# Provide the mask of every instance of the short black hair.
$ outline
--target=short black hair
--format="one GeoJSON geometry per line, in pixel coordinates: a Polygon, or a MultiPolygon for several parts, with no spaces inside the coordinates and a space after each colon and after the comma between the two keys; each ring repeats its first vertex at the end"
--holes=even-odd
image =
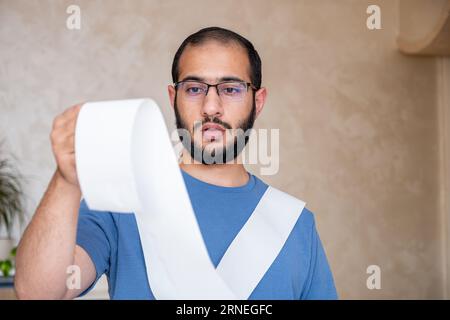
{"type": "Polygon", "coordinates": [[[182,43],[178,49],[174,57],[172,67],[172,79],[175,84],[178,80],[179,72],[179,60],[187,45],[191,45],[193,46],[200,45],[208,41],[213,40],[217,41],[220,43],[225,43],[234,42],[246,50],[250,65],[250,78],[253,85],[258,89],[261,87],[262,78],[261,65],[261,60],[259,55],[250,41],[238,34],[230,30],[219,27],[207,27],[209,28],[204,28],[188,36],[182,43]]]}

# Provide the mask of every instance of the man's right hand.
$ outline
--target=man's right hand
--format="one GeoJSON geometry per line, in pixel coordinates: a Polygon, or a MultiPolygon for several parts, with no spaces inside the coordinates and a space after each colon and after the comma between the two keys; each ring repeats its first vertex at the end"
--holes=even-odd
{"type": "Polygon", "coordinates": [[[57,165],[57,173],[67,182],[79,188],[79,184],[77,176],[75,156],[75,132],[77,117],[83,104],[77,104],[67,109],[62,113],[55,117],[53,124],[52,131],[50,135],[53,153],[55,157],[57,165]]]}
{"type": "Polygon", "coordinates": [[[25,231],[17,249],[16,261],[15,288],[17,296],[21,299],[67,299],[76,297],[93,283],[96,277],[96,267],[87,252],[76,244],[78,216],[80,205],[81,192],[78,181],[75,160],[75,150],[74,146],[76,122],[82,103],[68,109],[54,119],[51,137],[52,148],[58,167],[31,221],[25,231]],[[80,288],[70,290],[67,286],[67,268],[73,265],[79,266],[82,274],[80,288]]]}

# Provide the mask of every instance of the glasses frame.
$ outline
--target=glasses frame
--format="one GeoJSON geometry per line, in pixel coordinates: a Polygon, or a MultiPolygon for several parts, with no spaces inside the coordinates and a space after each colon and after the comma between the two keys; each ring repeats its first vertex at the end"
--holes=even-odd
{"type": "Polygon", "coordinates": [[[250,88],[256,91],[259,89],[251,83],[243,81],[235,80],[229,80],[220,82],[216,84],[209,84],[205,82],[197,80],[192,80],[188,79],[190,80],[183,80],[173,83],[174,87],[178,92],[178,88],[180,84],[192,82],[206,85],[207,87],[206,91],[203,97],[204,98],[206,97],[211,87],[215,87],[217,95],[221,98],[218,88],[219,85],[227,83],[238,83],[245,84],[246,86],[246,92],[248,92],[249,88],[250,88]]]}

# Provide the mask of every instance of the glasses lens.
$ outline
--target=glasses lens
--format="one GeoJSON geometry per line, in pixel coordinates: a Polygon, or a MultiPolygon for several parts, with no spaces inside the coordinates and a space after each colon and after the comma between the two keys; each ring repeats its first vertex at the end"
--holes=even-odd
{"type": "Polygon", "coordinates": [[[242,100],[245,95],[247,91],[247,87],[246,83],[240,82],[226,82],[218,85],[218,89],[219,93],[222,98],[223,99],[227,101],[238,101],[242,100]]]}
{"type": "Polygon", "coordinates": [[[182,82],[179,84],[179,88],[184,97],[196,99],[197,98],[203,98],[205,95],[208,86],[203,83],[192,81],[185,81],[187,82],[182,82]]]}
{"type": "MultiPolygon", "coordinates": [[[[245,82],[231,81],[229,82],[223,82],[217,85],[217,89],[220,97],[223,102],[238,102],[243,100],[247,91],[247,85],[245,82]]],[[[205,98],[206,94],[208,90],[208,85],[202,82],[191,81],[178,82],[177,89],[181,96],[181,98],[190,100],[199,101],[205,98]]]]}

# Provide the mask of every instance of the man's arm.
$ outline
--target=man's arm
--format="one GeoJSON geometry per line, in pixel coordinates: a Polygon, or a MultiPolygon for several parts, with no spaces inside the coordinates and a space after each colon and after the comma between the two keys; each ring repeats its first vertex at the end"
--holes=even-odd
{"type": "Polygon", "coordinates": [[[311,263],[310,267],[307,287],[301,299],[314,300],[334,300],[338,299],[338,295],[335,286],[333,277],[323,246],[316,228],[315,221],[313,220],[311,232],[311,263]]]}
{"type": "Polygon", "coordinates": [[[51,135],[52,147],[58,167],[36,211],[19,244],[16,260],[15,291],[19,299],[53,299],[72,298],[77,296],[92,284],[96,277],[96,272],[93,262],[82,248],[76,245],[77,224],[81,193],[77,178],[75,163],[74,142],[74,137],[76,121],[81,105],[77,105],[68,109],[62,114],[55,118],[51,135]],[[81,273],[81,289],[69,289],[66,284],[69,275],[67,271],[70,264],[79,266],[81,273]]]}

